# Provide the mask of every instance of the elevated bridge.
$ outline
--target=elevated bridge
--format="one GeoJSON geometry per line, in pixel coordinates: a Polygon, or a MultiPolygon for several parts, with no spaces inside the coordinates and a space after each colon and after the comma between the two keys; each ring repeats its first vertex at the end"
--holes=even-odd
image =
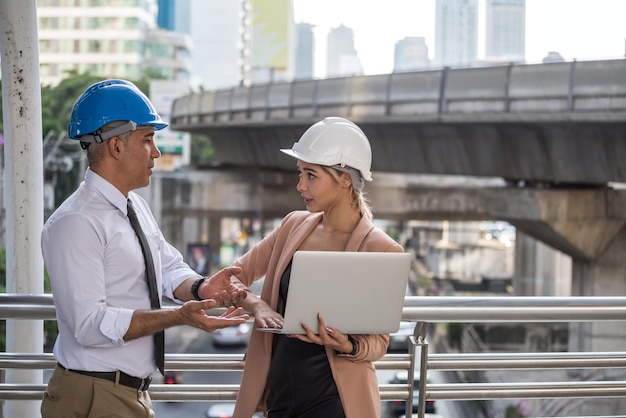
{"type": "Polygon", "coordinates": [[[280,148],[290,147],[310,125],[326,116],[342,116],[357,122],[370,139],[373,151],[373,172],[499,177],[515,184],[548,187],[603,187],[610,182],[626,182],[626,60],[604,60],[460,69],[450,69],[314,80],[298,80],[288,83],[257,85],[193,94],[179,98],[172,104],[172,129],[206,134],[211,137],[219,163],[229,165],[293,170],[293,162],[276,151],[280,148]]]}

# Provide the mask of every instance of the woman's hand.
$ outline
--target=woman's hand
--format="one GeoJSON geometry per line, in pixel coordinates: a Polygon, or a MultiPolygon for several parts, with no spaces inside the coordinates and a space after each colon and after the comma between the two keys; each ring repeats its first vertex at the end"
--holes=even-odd
{"type": "Polygon", "coordinates": [[[322,317],[318,313],[318,333],[316,334],[309,327],[304,324],[301,324],[307,334],[302,335],[300,334],[293,335],[291,336],[302,341],[327,346],[340,353],[349,354],[354,350],[353,344],[348,337],[348,336],[333,328],[327,327],[322,317]]]}
{"type": "Polygon", "coordinates": [[[265,302],[259,298],[257,302],[254,305],[253,314],[255,318],[255,326],[259,328],[282,328],[284,319],[279,313],[275,311],[265,302]]]}

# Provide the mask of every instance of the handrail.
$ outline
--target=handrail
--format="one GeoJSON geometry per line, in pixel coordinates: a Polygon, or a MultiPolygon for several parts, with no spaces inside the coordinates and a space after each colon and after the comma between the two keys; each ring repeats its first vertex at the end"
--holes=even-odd
{"type": "MultiPolygon", "coordinates": [[[[593,381],[425,384],[425,371],[568,369],[626,368],[626,352],[504,353],[429,353],[425,337],[429,323],[519,322],[524,323],[607,321],[626,321],[626,297],[418,297],[410,296],[405,298],[402,319],[417,322],[413,341],[414,345],[408,354],[388,354],[374,364],[378,370],[408,370],[409,384],[379,384],[382,400],[406,400],[408,410],[412,403],[413,371],[418,351],[414,349],[421,346],[420,393],[420,410],[418,416],[423,417],[424,400],[483,400],[529,398],[609,398],[626,397],[626,380],[593,381]]],[[[235,401],[239,389],[239,385],[193,384],[170,385],[155,383],[150,388],[154,401],[235,401]]],[[[55,313],[51,295],[0,294],[0,319],[55,319],[55,313]]],[[[180,354],[166,354],[166,369],[171,370],[220,370],[243,371],[244,358],[242,354],[180,354]]],[[[53,369],[56,363],[52,353],[0,353],[0,369],[53,369]]],[[[46,384],[24,384],[0,383],[0,400],[40,400],[46,384]]],[[[213,309],[208,314],[220,314],[224,309],[213,309]]]]}
{"type": "MultiPolygon", "coordinates": [[[[244,362],[244,354],[193,354],[183,353],[171,354],[165,353],[165,365],[167,370],[193,370],[195,371],[208,370],[217,371],[242,370],[244,362]],[[212,362],[207,362],[208,358],[212,362]]],[[[56,361],[52,353],[8,353],[0,352],[0,369],[12,368],[29,369],[53,369],[56,365],[56,361]]],[[[376,362],[375,365],[378,370],[386,370],[407,369],[410,361],[410,354],[387,354],[384,358],[376,362]]]]}
{"type": "MultiPolygon", "coordinates": [[[[436,323],[457,322],[461,323],[494,322],[554,322],[619,321],[626,320],[626,297],[438,297],[406,296],[402,316],[403,320],[436,323]]],[[[0,294],[0,318],[11,319],[55,319],[55,312],[51,295],[34,295],[0,294]]],[[[222,313],[224,309],[214,309],[207,311],[210,315],[222,313]]]]}
{"type": "MultiPolygon", "coordinates": [[[[544,110],[555,112],[552,116],[580,112],[589,118],[589,96],[623,99],[622,74],[626,64],[623,59],[608,59],[557,63],[527,64],[510,63],[506,65],[463,68],[441,68],[365,76],[347,76],[323,79],[274,82],[194,93],[178,98],[173,102],[171,123],[175,128],[198,122],[193,119],[199,115],[210,115],[214,124],[234,122],[233,113],[240,112],[246,121],[260,122],[270,120],[274,111],[282,111],[292,120],[295,108],[307,111],[302,114],[314,119],[322,106],[332,110],[336,113],[338,108],[344,108],[339,116],[354,117],[352,110],[356,105],[368,109],[359,116],[377,117],[388,115],[417,117],[428,115],[435,117],[476,112],[496,113],[508,115],[535,112],[539,114],[544,110]],[[249,96],[253,89],[263,91],[265,100],[261,103],[252,104],[249,100],[234,105],[232,101],[225,107],[210,106],[203,108],[201,104],[204,100],[212,104],[216,97],[226,96],[231,97],[238,91],[243,98],[249,96]],[[295,102],[293,90],[301,86],[308,86],[312,81],[314,85],[313,93],[301,96],[311,100],[295,102]],[[357,86],[370,93],[365,98],[355,99],[351,93],[357,86]],[[472,105],[479,101],[492,104],[479,111],[472,105]],[[336,94],[330,98],[320,91],[336,89],[336,94]],[[287,86],[275,93],[276,86],[287,86]],[[407,110],[406,104],[414,105],[407,110]]],[[[618,104],[613,104],[611,100],[596,102],[594,106],[618,113],[624,109],[618,104]]]]}

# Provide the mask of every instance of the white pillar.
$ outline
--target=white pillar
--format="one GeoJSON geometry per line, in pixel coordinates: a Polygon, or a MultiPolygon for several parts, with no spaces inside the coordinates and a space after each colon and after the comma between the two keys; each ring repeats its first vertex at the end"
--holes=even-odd
{"type": "MultiPolygon", "coordinates": [[[[0,1],[0,44],[2,79],[2,95],[5,147],[5,194],[4,199],[6,207],[6,265],[7,293],[43,294],[43,263],[40,247],[40,237],[43,220],[43,173],[41,103],[36,0],[19,1],[0,1]]],[[[43,352],[43,320],[7,320],[7,352],[38,353],[43,352]]],[[[40,401],[27,401],[18,400],[5,402],[4,417],[32,417],[39,416],[40,401]]],[[[7,382],[17,384],[42,384],[43,370],[9,370],[6,375],[7,382]]]]}

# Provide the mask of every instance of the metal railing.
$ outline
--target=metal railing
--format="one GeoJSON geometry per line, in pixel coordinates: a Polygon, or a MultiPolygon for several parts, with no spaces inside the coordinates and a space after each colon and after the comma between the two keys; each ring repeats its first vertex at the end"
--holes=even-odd
{"type": "MultiPolygon", "coordinates": [[[[426,337],[431,323],[471,323],[516,322],[521,323],[626,321],[626,297],[406,297],[403,312],[403,320],[417,322],[408,354],[388,354],[375,364],[378,370],[408,370],[408,384],[380,384],[381,400],[406,400],[407,416],[411,416],[414,370],[420,370],[418,417],[423,418],[426,400],[486,400],[528,398],[626,398],[626,380],[600,381],[569,381],[490,383],[460,383],[432,384],[427,382],[426,375],[428,371],[570,369],[605,369],[626,368],[626,352],[492,353],[429,353],[426,337]]],[[[150,389],[152,399],[159,401],[235,401],[238,391],[238,384],[175,385],[154,384],[150,389]]],[[[0,319],[54,319],[55,313],[51,295],[23,295],[1,294],[0,299],[0,319]]],[[[166,368],[172,370],[221,370],[242,371],[244,362],[242,354],[166,354],[166,368]]],[[[0,353],[0,369],[52,369],[56,363],[51,353],[0,353]]],[[[0,382],[0,400],[30,400],[41,399],[46,384],[17,384],[0,382]]],[[[221,310],[215,309],[208,314],[219,314],[221,310]]]]}
{"type": "Polygon", "coordinates": [[[533,64],[515,64],[467,68],[445,68],[364,76],[351,76],[323,79],[309,79],[244,86],[189,94],[173,101],[171,122],[174,129],[192,126],[255,123],[271,120],[316,119],[327,113],[352,118],[400,117],[404,116],[419,117],[442,115],[483,113],[518,114],[537,112],[550,112],[554,118],[560,113],[581,112],[588,118],[590,112],[623,112],[626,100],[625,75],[626,59],[533,64]]]}

